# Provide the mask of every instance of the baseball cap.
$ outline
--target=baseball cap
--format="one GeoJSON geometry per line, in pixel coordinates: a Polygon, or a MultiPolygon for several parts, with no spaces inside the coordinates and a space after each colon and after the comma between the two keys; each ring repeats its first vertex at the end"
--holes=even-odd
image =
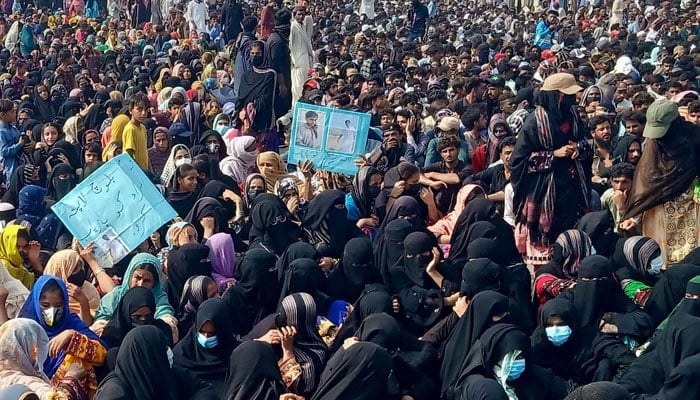
{"type": "Polygon", "coordinates": [[[575,78],[572,74],[566,73],[555,73],[546,78],[541,88],[542,91],[558,91],[565,94],[570,95],[575,94],[584,89],[578,85],[575,78]]]}
{"type": "Polygon", "coordinates": [[[491,86],[500,87],[505,87],[505,82],[504,78],[498,75],[492,75],[488,80],[487,86],[491,86]]]}
{"type": "Polygon", "coordinates": [[[647,122],[643,132],[643,136],[652,139],[658,139],[664,136],[667,132],[672,122],[679,117],[678,105],[668,100],[658,100],[650,105],[646,113],[647,122]]]}
{"type": "Polygon", "coordinates": [[[188,137],[193,136],[194,132],[188,129],[188,128],[185,124],[178,122],[174,122],[171,126],[169,131],[170,135],[175,136],[184,137],[188,137]]]}

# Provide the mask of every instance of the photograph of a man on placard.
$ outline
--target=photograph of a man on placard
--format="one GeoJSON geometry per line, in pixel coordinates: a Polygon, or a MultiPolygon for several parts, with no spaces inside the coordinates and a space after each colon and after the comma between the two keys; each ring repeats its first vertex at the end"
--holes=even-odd
{"type": "Polygon", "coordinates": [[[323,122],[325,121],[325,113],[301,108],[299,108],[297,112],[297,128],[295,145],[308,148],[321,149],[324,130],[323,122]]]}
{"type": "Polygon", "coordinates": [[[358,116],[336,113],[331,115],[328,139],[326,146],[326,150],[353,154],[358,125],[358,116]]]}

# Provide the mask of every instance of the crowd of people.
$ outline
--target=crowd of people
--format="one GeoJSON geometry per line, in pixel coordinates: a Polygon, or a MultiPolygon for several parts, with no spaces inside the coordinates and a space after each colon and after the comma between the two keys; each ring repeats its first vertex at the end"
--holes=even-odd
{"type": "MultiPolygon", "coordinates": [[[[118,400],[178,399],[273,400],[436,399],[449,400],[700,399],[700,179],[700,7],[691,1],[459,1],[445,0],[267,3],[200,0],[66,0],[2,1],[0,60],[0,399],[118,400]],[[124,152],[134,159],[178,215],[125,257],[110,265],[95,256],[95,243],[83,247],[50,208],[104,164],[124,152]],[[347,145],[359,151],[355,176],[320,169],[310,160],[292,160],[288,152],[297,102],[370,114],[368,142],[347,145]]],[[[296,142],[320,149],[319,113],[308,111],[296,142]]],[[[114,204],[88,204],[98,210],[114,204]]]]}

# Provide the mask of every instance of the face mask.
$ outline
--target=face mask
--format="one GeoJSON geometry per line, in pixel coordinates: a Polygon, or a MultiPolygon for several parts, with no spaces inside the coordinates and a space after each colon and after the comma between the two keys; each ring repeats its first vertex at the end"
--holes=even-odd
{"type": "Polygon", "coordinates": [[[216,347],[218,344],[218,338],[215,336],[207,338],[202,333],[198,333],[197,339],[200,346],[201,346],[206,349],[210,349],[216,347]]]}
{"type": "Polygon", "coordinates": [[[546,327],[545,329],[548,340],[555,346],[560,346],[564,344],[569,338],[572,332],[571,328],[568,326],[552,326],[550,327],[546,327]]]}
{"type": "Polygon", "coordinates": [[[44,321],[47,326],[51,327],[57,322],[61,319],[63,313],[63,309],[58,309],[54,307],[51,307],[42,311],[44,321]]]}
{"type": "Polygon", "coordinates": [[[86,277],[86,273],[84,269],[81,268],[73,274],[67,278],[68,282],[77,286],[82,286],[84,282],[86,277]]]}
{"type": "Polygon", "coordinates": [[[251,65],[258,68],[262,66],[263,62],[263,57],[260,55],[256,55],[251,57],[251,65]]]}
{"type": "Polygon", "coordinates": [[[170,368],[172,368],[174,355],[171,348],[169,346],[167,349],[167,355],[168,361],[170,368]]]}
{"type": "Polygon", "coordinates": [[[216,127],[216,131],[221,135],[223,136],[230,128],[229,126],[225,125],[220,125],[216,127]]]}
{"type": "Polygon", "coordinates": [[[374,199],[378,196],[381,190],[382,189],[378,186],[375,186],[371,185],[369,186],[368,187],[367,193],[369,197],[369,198],[374,199]]]}
{"type": "Polygon", "coordinates": [[[513,361],[510,369],[507,380],[512,381],[517,380],[522,374],[525,370],[526,366],[526,362],[525,359],[517,359],[513,361]]]}
{"type": "Polygon", "coordinates": [[[648,272],[651,275],[657,275],[661,273],[661,269],[663,265],[663,261],[664,261],[662,256],[660,256],[650,261],[648,272]]]}
{"type": "Polygon", "coordinates": [[[259,194],[265,193],[265,189],[253,189],[255,190],[250,190],[247,192],[247,196],[249,200],[250,203],[252,203],[255,197],[259,194]]]}
{"type": "Polygon", "coordinates": [[[207,146],[208,151],[213,154],[218,152],[219,146],[219,144],[217,143],[209,143],[207,146]]]}
{"type": "Polygon", "coordinates": [[[594,246],[591,246],[590,253],[590,255],[596,255],[597,253],[597,252],[594,246]]]}
{"type": "Polygon", "coordinates": [[[174,164],[175,164],[176,167],[178,167],[185,164],[191,164],[191,161],[193,161],[189,158],[181,158],[183,159],[176,160],[174,164]]]}

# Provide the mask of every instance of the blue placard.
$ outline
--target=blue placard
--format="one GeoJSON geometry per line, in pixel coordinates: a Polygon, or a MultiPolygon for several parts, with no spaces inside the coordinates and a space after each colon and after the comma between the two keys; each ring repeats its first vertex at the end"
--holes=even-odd
{"type": "Polygon", "coordinates": [[[96,257],[109,267],[136,248],[154,232],[177,215],[175,211],[132,158],[127,154],[121,154],[100,167],[54,205],[52,210],[84,248],[94,242],[96,257]]]}
{"type": "Polygon", "coordinates": [[[297,102],[294,108],[289,150],[288,162],[295,163],[308,159],[314,162],[314,168],[351,175],[357,174],[358,168],[353,161],[365,154],[368,131],[370,124],[370,115],[366,113],[361,113],[314,105],[297,102]]]}

